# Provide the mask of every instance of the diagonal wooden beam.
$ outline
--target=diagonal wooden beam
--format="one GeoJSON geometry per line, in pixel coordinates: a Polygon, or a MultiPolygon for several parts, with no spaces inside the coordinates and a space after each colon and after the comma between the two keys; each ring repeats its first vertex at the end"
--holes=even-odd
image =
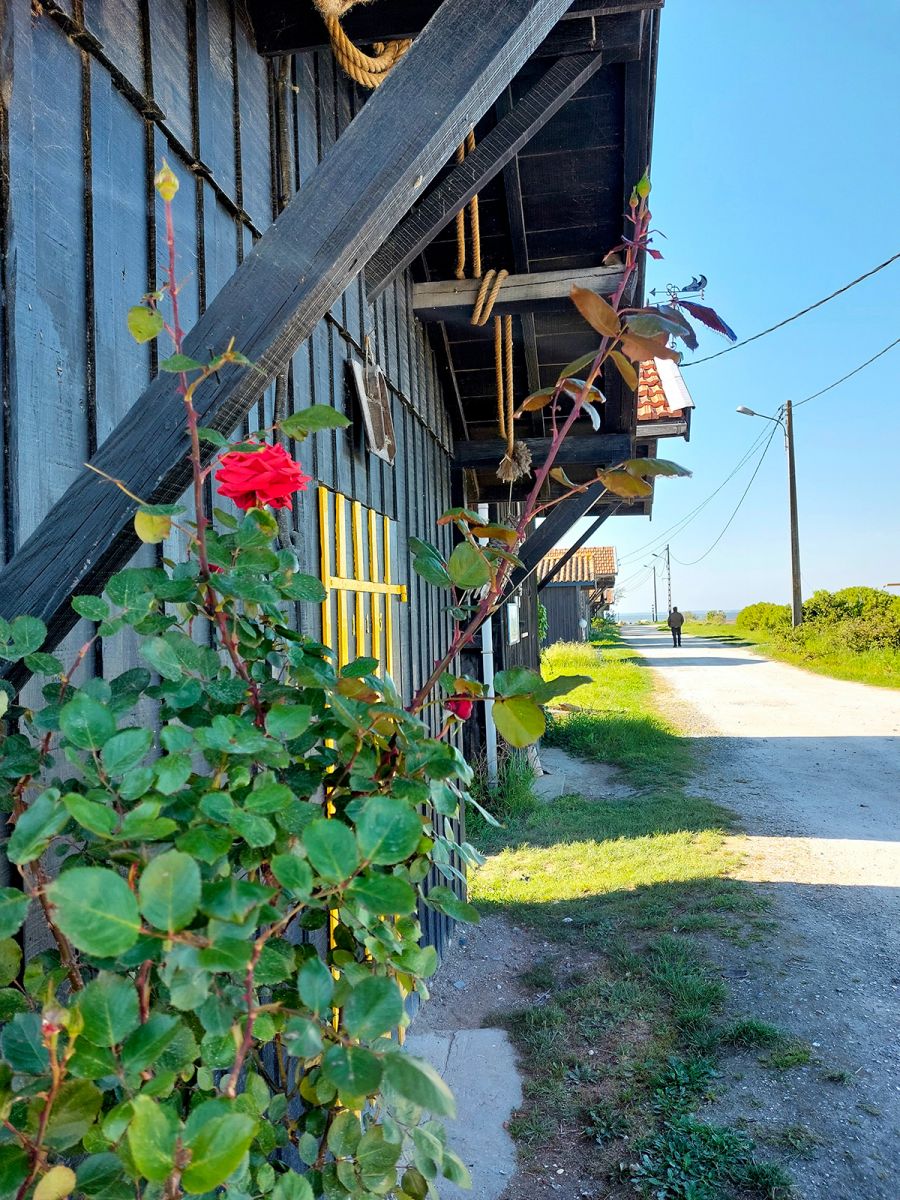
{"type": "MultiPolygon", "coordinates": [[[[234,338],[236,347],[257,364],[258,372],[230,366],[200,390],[196,402],[201,424],[229,434],[257,399],[264,384],[281,369],[449,157],[469,127],[479,119],[570,5],[566,0],[445,0],[405,57],[369,101],[187,335],[184,353],[203,361],[234,338]]],[[[130,527],[135,505],[119,490],[85,469],[0,574],[0,616],[28,613],[47,621],[52,645],[75,623],[68,601],[72,593],[96,591],[132,556],[137,544],[130,527]]],[[[93,464],[148,501],[162,504],[181,495],[190,479],[182,403],[168,374],[155,380],[92,459],[93,464]]]]}
{"type": "Polygon", "coordinates": [[[416,258],[477,192],[509,163],[523,146],[544,126],[602,65],[602,54],[594,52],[569,56],[556,62],[541,78],[502,118],[461,165],[457,166],[438,187],[408,214],[384,245],[374,254],[366,270],[367,292],[370,300],[375,299],[394,277],[416,258]]]}
{"type": "Polygon", "coordinates": [[[586,490],[558,503],[550,512],[546,519],[526,539],[518,553],[523,565],[515,570],[511,577],[511,586],[517,586],[526,580],[537,568],[541,560],[565,535],[575,522],[587,514],[593,506],[606,492],[604,485],[598,482],[592,485],[586,490]]]}
{"type": "Polygon", "coordinates": [[[621,505],[602,507],[595,519],[585,531],[566,551],[554,564],[550,571],[538,583],[537,590],[539,592],[556,578],[564,567],[587,541],[601,526],[608,519],[617,512],[621,505]]]}

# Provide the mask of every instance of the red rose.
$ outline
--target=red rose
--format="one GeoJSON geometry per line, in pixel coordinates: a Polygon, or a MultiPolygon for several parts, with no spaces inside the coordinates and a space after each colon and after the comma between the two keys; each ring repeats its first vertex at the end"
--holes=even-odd
{"type": "Polygon", "coordinates": [[[256,452],[230,452],[222,456],[219,468],[215,473],[219,494],[234,501],[239,508],[246,510],[256,507],[270,506],[275,509],[285,508],[292,509],[291,492],[306,490],[311,479],[289,455],[282,445],[266,445],[256,452]]]}
{"type": "Polygon", "coordinates": [[[461,720],[466,720],[471,716],[475,702],[469,696],[453,696],[446,703],[446,708],[461,720]]]}

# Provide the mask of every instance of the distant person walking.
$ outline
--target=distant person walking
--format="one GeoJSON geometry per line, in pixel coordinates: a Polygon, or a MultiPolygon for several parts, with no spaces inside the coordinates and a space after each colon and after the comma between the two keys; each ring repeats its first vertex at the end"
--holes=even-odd
{"type": "Polygon", "coordinates": [[[682,643],[682,627],[684,623],[684,616],[678,609],[674,605],[667,619],[667,623],[672,634],[674,647],[680,647],[682,643]]]}

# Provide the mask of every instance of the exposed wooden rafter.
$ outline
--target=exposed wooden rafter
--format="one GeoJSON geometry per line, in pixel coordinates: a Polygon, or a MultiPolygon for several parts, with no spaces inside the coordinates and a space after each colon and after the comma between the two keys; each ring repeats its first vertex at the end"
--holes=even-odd
{"type": "Polygon", "coordinates": [[[586,529],[558,559],[547,574],[538,583],[538,593],[553,582],[567,564],[588,540],[602,525],[611,516],[617,511],[618,506],[605,506],[599,510],[593,521],[586,529]]]}
{"type": "MultiPolygon", "coordinates": [[[[594,53],[567,57],[553,64],[540,80],[514,106],[506,91],[498,103],[503,105],[503,116],[480,142],[474,151],[404,218],[389,239],[373,256],[366,269],[367,294],[370,300],[375,300],[383,290],[452,220],[471,198],[502,170],[515,171],[515,156],[601,66],[603,55],[594,53]]],[[[527,272],[527,254],[524,262],[515,263],[517,272],[527,272]]]]}
{"type": "MultiPolygon", "coordinates": [[[[631,450],[631,440],[628,434],[614,433],[598,434],[566,437],[555,461],[558,466],[604,467],[618,463],[629,457],[631,450]]],[[[504,440],[490,440],[457,442],[455,449],[454,465],[460,468],[481,468],[499,464],[505,452],[506,444],[504,440]]],[[[521,439],[529,450],[535,463],[540,464],[546,459],[553,440],[547,436],[521,439]]]]}
{"type": "MultiPolygon", "coordinates": [[[[291,356],[448,158],[468,128],[484,113],[569,6],[565,0],[446,0],[382,87],[372,97],[213,301],[185,339],[184,353],[202,360],[234,338],[236,346],[259,366],[256,372],[230,366],[201,388],[195,401],[201,424],[228,434],[236,427],[270,379],[290,361],[291,356]]],[[[138,544],[130,526],[135,502],[87,469],[82,472],[0,574],[0,616],[28,613],[47,621],[52,645],[75,623],[68,601],[73,593],[101,590],[109,576],[128,561],[138,544]]],[[[162,375],[147,388],[91,461],[148,502],[165,503],[181,495],[190,479],[182,405],[170,375],[162,375]]]]}
{"type": "MultiPolygon", "coordinates": [[[[261,54],[270,55],[326,49],[329,43],[326,28],[311,0],[246,0],[256,35],[258,49],[261,54]]],[[[383,0],[377,4],[360,4],[346,13],[341,21],[351,40],[363,46],[379,41],[415,37],[438,10],[441,0],[383,0]]],[[[648,8],[661,8],[665,0],[574,0],[560,19],[577,26],[596,18],[627,17],[648,8]]]]}
{"type": "Polygon", "coordinates": [[[575,522],[587,514],[606,492],[604,485],[598,482],[593,484],[584,492],[576,494],[558,503],[549,513],[547,517],[524,542],[518,553],[523,565],[515,570],[512,576],[513,586],[523,583],[537,567],[543,557],[558,544],[575,522]]]}
{"type": "MultiPolygon", "coordinates": [[[[588,288],[603,294],[612,294],[622,278],[622,268],[618,266],[600,267],[577,270],[564,270],[508,276],[498,294],[493,310],[495,315],[543,310],[565,310],[571,306],[570,292],[573,286],[588,288]]],[[[439,321],[469,321],[480,286],[479,280],[453,280],[416,284],[412,292],[415,315],[424,322],[439,321]]]]}

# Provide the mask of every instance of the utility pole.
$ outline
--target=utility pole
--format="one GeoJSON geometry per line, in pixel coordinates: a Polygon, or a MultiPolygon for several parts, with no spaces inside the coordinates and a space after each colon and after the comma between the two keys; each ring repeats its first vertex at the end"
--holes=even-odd
{"type": "Polygon", "coordinates": [[[670,545],[668,543],[665,548],[666,558],[667,583],[668,593],[668,612],[671,613],[672,609],[672,590],[671,567],[670,545]]]}
{"type": "Polygon", "coordinates": [[[802,598],[800,565],[797,495],[792,410],[792,403],[789,399],[785,405],[785,434],[788,463],[789,487],[790,522],[792,589],[792,624],[796,629],[802,622],[802,598]]]}
{"type": "Polygon", "coordinates": [[[654,565],[652,569],[653,573],[653,608],[652,619],[655,624],[658,619],[657,585],[656,565],[654,565]]]}

